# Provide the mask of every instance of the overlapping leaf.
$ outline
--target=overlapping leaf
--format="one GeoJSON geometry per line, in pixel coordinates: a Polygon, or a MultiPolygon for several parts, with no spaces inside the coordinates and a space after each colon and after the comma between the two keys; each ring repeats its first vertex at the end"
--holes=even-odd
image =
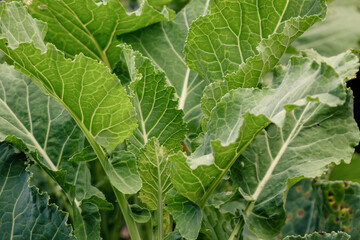
{"type": "Polygon", "coordinates": [[[46,92],[52,96],[68,110],[92,145],[96,142],[109,150],[113,149],[126,138],[130,136],[133,130],[136,126],[134,119],[134,111],[131,105],[130,101],[116,76],[112,75],[106,67],[99,65],[96,61],[82,55],[77,55],[74,60],[67,59],[51,44],[46,45],[42,40],[40,32],[44,29],[44,24],[31,18],[24,7],[18,2],[6,3],[2,2],[0,6],[1,22],[0,48],[14,65],[16,69],[27,75],[40,86],[46,92]],[[21,34],[24,29],[26,34],[21,34]],[[16,38],[12,38],[8,36],[16,36],[16,38]],[[39,24],[42,28],[38,28],[39,24]]]}
{"type": "MultiPolygon", "coordinates": [[[[19,144],[20,148],[24,144],[26,149],[30,150],[34,160],[38,162],[41,168],[49,174],[70,197],[72,191],[76,195],[71,197],[70,201],[74,201],[74,205],[83,201],[88,201],[96,203],[101,208],[108,209],[112,207],[105,199],[104,195],[96,188],[91,185],[90,173],[85,163],[79,162],[79,154],[72,156],[76,152],[80,151],[84,143],[84,137],[77,126],[75,122],[60,104],[48,96],[44,95],[36,85],[29,79],[6,64],[0,64],[0,70],[1,74],[0,81],[0,120],[1,124],[0,131],[1,140],[5,140],[15,142],[10,138],[15,137],[21,140],[19,144]]],[[[92,156],[85,152],[86,157],[92,156]]],[[[97,229],[98,237],[100,233],[97,229]]]]}
{"type": "Polygon", "coordinates": [[[183,111],[177,109],[177,101],[174,100],[174,87],[167,86],[165,74],[154,67],[149,59],[144,57],[138,52],[132,50],[126,45],[121,46],[128,68],[129,74],[131,79],[130,88],[133,92],[134,97],[132,101],[136,110],[139,127],[135,129],[134,134],[129,141],[131,144],[130,149],[136,153],[153,137],[157,138],[160,145],[164,146],[171,151],[181,148],[181,142],[186,132],[186,128],[183,119],[183,111]]]}
{"type": "Polygon", "coordinates": [[[124,33],[131,32],[157,22],[172,19],[175,15],[173,11],[165,8],[160,12],[156,10],[146,1],[142,3],[141,7],[134,12],[128,13],[121,4],[120,1],[114,0],[101,1],[85,0],[76,1],[72,0],[50,1],[52,0],[35,0],[30,2],[28,8],[30,13],[33,17],[48,23],[48,33],[45,40],[54,44],[59,49],[65,52],[67,55],[72,57],[80,53],[100,61],[112,69],[119,59],[120,51],[115,47],[118,43],[117,36],[124,33]]]}
{"type": "Polygon", "coordinates": [[[25,163],[26,159],[24,154],[19,152],[6,143],[0,143],[0,181],[1,185],[0,198],[0,216],[1,220],[0,229],[2,239],[33,239],[37,238],[52,239],[75,239],[72,235],[72,231],[71,227],[67,225],[67,215],[63,212],[59,211],[56,205],[48,203],[48,196],[45,194],[40,194],[37,188],[33,186],[29,188],[28,181],[30,174],[26,169],[25,163]]]}
{"type": "Polygon", "coordinates": [[[190,28],[185,49],[186,61],[191,69],[195,70],[209,82],[214,82],[206,89],[202,104],[203,111],[207,116],[222,96],[231,89],[242,87],[256,87],[263,75],[274,67],[291,43],[313,24],[325,17],[326,7],[324,0],[303,0],[299,1],[277,0],[268,1],[254,0],[249,1],[231,0],[222,1],[215,0],[209,6],[210,14],[194,21],[190,28]]]}
{"type": "MultiPolygon", "coordinates": [[[[346,94],[343,82],[332,68],[324,63],[320,64],[305,58],[293,58],[283,78],[282,83],[277,89],[240,89],[234,90],[224,97],[212,113],[207,128],[208,132],[204,138],[204,143],[190,156],[186,156],[180,153],[170,158],[175,162],[173,170],[172,180],[176,188],[185,196],[194,202],[204,205],[210,194],[230,167],[234,163],[241,153],[260,131],[272,122],[282,126],[287,112],[299,106],[305,105],[310,100],[317,100],[332,106],[344,104],[346,94]]],[[[349,129],[355,126],[349,125],[349,129]]]]}
{"type": "Polygon", "coordinates": [[[183,51],[187,34],[191,23],[199,16],[206,13],[207,5],[208,0],[193,0],[181,11],[177,15],[171,22],[162,22],[148,27],[132,33],[121,36],[122,40],[131,45],[134,49],[139,51],[145,56],[151,59],[153,63],[160,69],[165,72],[168,79],[171,84],[175,89],[177,97],[179,97],[179,108],[184,110],[185,113],[184,120],[188,125],[190,135],[195,134],[199,130],[201,114],[200,105],[200,101],[203,90],[206,84],[196,72],[189,69],[185,62],[183,51]]]}

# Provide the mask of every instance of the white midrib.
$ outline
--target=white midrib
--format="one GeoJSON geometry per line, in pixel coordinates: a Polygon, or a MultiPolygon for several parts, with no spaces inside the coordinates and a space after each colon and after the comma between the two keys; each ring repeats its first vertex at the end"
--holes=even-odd
{"type": "Polygon", "coordinates": [[[267,183],[270,179],[275,169],[281,158],[287,149],[290,143],[298,132],[298,128],[301,124],[301,122],[310,104],[309,102],[304,109],[300,117],[297,121],[292,130],[286,141],[284,143],[276,156],[273,160],[270,166],[265,175],[261,181],[258,185],[252,197],[253,200],[249,206],[246,211],[246,213],[248,216],[251,212],[254,206],[256,201],[267,183]]]}
{"type": "Polygon", "coordinates": [[[34,145],[35,147],[38,151],[43,157],[46,162],[53,171],[58,171],[57,167],[54,164],[49,157],[45,151],[40,145],[34,137],[22,123],[13,112],[5,102],[1,99],[0,100],[7,109],[8,111],[17,122],[20,127],[22,128],[25,134],[31,141],[34,145]]]}
{"type": "Polygon", "coordinates": [[[186,73],[185,77],[182,91],[181,96],[179,102],[179,109],[180,109],[184,110],[184,106],[186,101],[187,96],[188,84],[190,72],[190,70],[188,67],[186,73]]]}

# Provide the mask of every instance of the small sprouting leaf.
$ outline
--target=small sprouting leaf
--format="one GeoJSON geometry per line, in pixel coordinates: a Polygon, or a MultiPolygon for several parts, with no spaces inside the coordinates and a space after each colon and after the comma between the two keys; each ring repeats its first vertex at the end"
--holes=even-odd
{"type": "Polygon", "coordinates": [[[176,223],[176,228],[180,233],[182,237],[189,240],[193,240],[197,239],[201,225],[202,219],[202,215],[200,207],[191,202],[187,199],[179,194],[174,188],[167,193],[165,198],[166,208],[173,217],[176,223]]]}
{"type": "Polygon", "coordinates": [[[72,229],[67,223],[67,215],[63,212],[58,210],[57,206],[53,204],[49,205],[49,198],[46,193],[41,194],[35,186],[29,187],[28,181],[30,176],[30,172],[27,172],[25,163],[26,159],[25,154],[19,152],[6,143],[0,143],[0,183],[1,187],[0,196],[0,220],[1,218],[0,230],[2,239],[36,239],[40,238],[47,239],[67,239],[65,240],[75,239],[72,235],[72,229]]]}
{"type": "Polygon", "coordinates": [[[134,12],[128,13],[118,0],[114,0],[100,1],[96,2],[92,0],[77,0],[76,2],[69,0],[54,1],[50,0],[33,0],[28,7],[29,13],[35,18],[46,22],[48,26],[48,31],[45,40],[54,44],[60,50],[64,52],[68,56],[73,57],[81,53],[102,62],[112,69],[119,59],[120,50],[115,47],[118,43],[117,36],[124,33],[131,32],[157,22],[169,20],[173,18],[175,14],[172,10],[165,8],[160,12],[156,10],[146,1],[134,12]]]}

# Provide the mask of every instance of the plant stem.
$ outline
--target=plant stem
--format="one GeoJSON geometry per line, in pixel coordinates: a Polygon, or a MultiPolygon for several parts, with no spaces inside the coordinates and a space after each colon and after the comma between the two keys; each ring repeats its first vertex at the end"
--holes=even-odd
{"type": "Polygon", "coordinates": [[[241,218],[235,227],[233,231],[228,240],[235,240],[237,235],[242,232],[244,225],[244,220],[242,216],[241,218]]]}
{"type": "MultiPolygon", "coordinates": [[[[132,240],[141,240],[139,232],[136,223],[132,217],[130,215],[130,208],[124,194],[122,193],[113,186],[112,187],[113,191],[116,197],[122,213],[129,232],[130,236],[132,240]]],[[[95,139],[92,138],[87,136],[87,138],[89,142],[96,154],[104,170],[105,168],[105,161],[107,161],[107,156],[103,149],[102,150],[101,146],[96,143],[95,139]]]]}
{"type": "Polygon", "coordinates": [[[127,227],[132,240],[141,240],[140,234],[139,234],[136,223],[135,222],[132,217],[131,217],[129,212],[131,211],[127,200],[124,195],[124,194],[119,191],[114,187],[112,187],[115,194],[121,210],[127,227]]]}

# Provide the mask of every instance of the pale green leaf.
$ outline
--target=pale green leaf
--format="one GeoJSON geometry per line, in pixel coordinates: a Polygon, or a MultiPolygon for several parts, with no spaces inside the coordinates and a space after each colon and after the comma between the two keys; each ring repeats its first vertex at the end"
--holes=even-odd
{"type": "Polygon", "coordinates": [[[49,205],[49,197],[46,193],[41,194],[35,186],[29,187],[28,181],[31,174],[26,171],[26,167],[25,163],[26,159],[25,154],[19,152],[6,143],[0,143],[0,181],[1,185],[0,198],[0,213],[1,223],[0,225],[1,239],[15,239],[19,240],[26,239],[54,239],[58,240],[63,239],[75,239],[72,235],[72,231],[71,227],[67,225],[67,215],[63,212],[59,211],[57,206],[53,204],[49,205]]]}
{"type": "Polygon", "coordinates": [[[117,36],[124,33],[131,32],[157,22],[172,19],[175,15],[173,11],[165,8],[160,12],[156,10],[146,1],[142,3],[141,7],[134,12],[128,13],[118,0],[114,0],[100,1],[96,2],[92,0],[63,0],[59,1],[45,0],[32,0],[28,7],[30,14],[35,18],[43,21],[48,24],[48,33],[45,39],[46,41],[54,43],[56,47],[72,57],[80,53],[102,62],[112,69],[119,60],[120,50],[115,47],[118,43],[117,36]]]}
{"type": "Polygon", "coordinates": [[[165,237],[164,240],[184,240],[184,239],[178,231],[173,231],[175,232],[172,232],[165,237]]]}
{"type": "Polygon", "coordinates": [[[136,111],[139,127],[135,129],[134,134],[129,140],[130,144],[129,149],[137,153],[152,137],[156,137],[160,144],[164,146],[171,151],[181,148],[181,143],[186,132],[186,128],[183,119],[183,111],[176,108],[178,104],[174,99],[174,88],[167,85],[166,81],[166,77],[164,73],[154,67],[149,59],[144,57],[138,52],[134,51],[127,46],[122,45],[123,52],[128,68],[129,74],[131,78],[130,88],[134,94],[132,101],[136,111]]]}
{"type": "Polygon", "coordinates": [[[312,25],[324,18],[326,10],[325,0],[303,0],[299,1],[279,0],[264,1],[258,0],[245,1],[237,0],[213,0],[209,8],[210,14],[200,18],[191,25],[185,49],[186,60],[190,68],[196,70],[208,81],[215,83],[206,88],[202,102],[202,110],[207,116],[226,92],[239,87],[256,87],[264,74],[268,72],[275,66],[290,44],[312,25]]]}
{"type": "Polygon", "coordinates": [[[203,206],[211,193],[231,166],[258,133],[272,122],[282,126],[287,112],[299,106],[305,105],[310,101],[319,101],[335,107],[344,103],[346,94],[343,82],[332,68],[324,63],[319,64],[306,58],[292,58],[280,86],[276,89],[236,89],[227,94],[213,111],[207,126],[207,132],[204,137],[204,143],[190,156],[179,153],[169,158],[175,163],[172,172],[172,182],[182,195],[203,206]]]}
{"type": "MultiPolygon", "coordinates": [[[[45,48],[39,49],[33,46],[44,44],[40,38],[31,38],[31,43],[22,39],[17,39],[20,43],[15,49],[7,45],[8,40],[4,30],[7,29],[15,37],[19,33],[31,19],[27,13],[25,8],[17,2],[6,3],[0,2],[0,15],[1,21],[0,48],[15,66],[15,69],[22,72],[38,84],[44,91],[52,96],[68,110],[92,145],[96,142],[108,150],[112,150],[125,139],[131,135],[133,130],[136,126],[134,119],[134,111],[131,105],[130,101],[116,76],[112,75],[107,68],[96,61],[82,55],[77,55],[74,60],[66,59],[63,54],[56,49],[53,45],[47,44],[45,48]],[[5,15],[7,11],[21,12],[21,14],[5,15]]],[[[36,25],[32,24],[27,27],[27,32],[30,37],[40,31],[36,25]]]]}
{"type": "Polygon", "coordinates": [[[142,182],[137,168],[136,158],[131,152],[121,151],[114,151],[111,155],[109,159],[106,160],[104,167],[104,169],[112,185],[116,188],[123,193],[128,194],[134,194],[139,191],[142,186],[142,182]]]}
{"type": "Polygon", "coordinates": [[[158,208],[163,208],[165,195],[172,187],[170,179],[170,163],[168,160],[168,153],[166,149],[162,145],[161,147],[157,140],[153,138],[147,143],[143,149],[141,149],[138,159],[139,170],[143,185],[142,189],[140,190],[139,197],[143,203],[145,203],[149,209],[154,210],[158,208]]]}
{"type": "Polygon", "coordinates": [[[179,194],[174,188],[167,193],[165,198],[166,208],[173,217],[176,223],[176,228],[184,239],[193,240],[197,239],[201,225],[202,219],[202,213],[200,207],[191,202],[187,199],[179,194]]]}
{"type": "Polygon", "coordinates": [[[189,132],[190,136],[197,133],[199,130],[201,114],[200,105],[200,101],[204,88],[206,84],[198,74],[187,67],[185,61],[183,51],[187,34],[191,23],[199,16],[206,13],[207,3],[210,0],[192,0],[185,8],[181,10],[173,20],[169,22],[162,22],[129,34],[122,35],[121,39],[132,46],[136,50],[140,51],[145,56],[151,59],[153,64],[166,73],[166,75],[170,83],[175,89],[176,95],[179,99],[179,103],[178,108],[184,110],[184,121],[188,123],[189,132]]]}
{"type": "MultiPolygon", "coordinates": [[[[230,73],[235,72],[240,70],[240,64],[247,62],[247,59],[256,56],[258,57],[250,61],[254,66],[259,67],[259,62],[263,61],[263,67],[259,69],[254,69],[251,71],[260,71],[264,68],[268,68],[274,65],[289,45],[288,44],[300,35],[315,22],[321,20],[324,16],[326,10],[325,1],[317,0],[303,0],[299,1],[279,0],[264,1],[258,0],[245,1],[237,0],[212,0],[209,6],[210,14],[199,18],[191,24],[185,49],[186,60],[190,68],[195,70],[201,74],[204,78],[210,82],[221,80],[230,73]]],[[[255,84],[251,84],[243,82],[244,85],[256,86],[258,79],[254,79],[255,84]]]]}
{"type": "MultiPolygon", "coordinates": [[[[82,200],[93,202],[105,209],[111,209],[112,205],[106,201],[104,195],[96,188],[91,185],[90,173],[85,163],[79,162],[79,157],[84,158],[87,153],[77,154],[73,156],[74,152],[79,152],[84,144],[84,137],[75,122],[64,108],[54,100],[48,96],[44,95],[36,85],[29,79],[6,64],[0,64],[0,70],[1,74],[0,81],[0,134],[1,138],[14,143],[11,136],[21,140],[21,144],[25,144],[26,149],[30,149],[31,153],[36,151],[38,155],[32,154],[33,158],[43,170],[49,174],[70,197],[72,191],[74,191],[76,196],[71,196],[70,202],[76,198],[79,204],[82,200]]],[[[77,207],[73,211],[80,211],[77,207]]]]}
{"type": "Polygon", "coordinates": [[[337,232],[333,232],[331,233],[315,233],[308,235],[303,236],[305,237],[297,236],[289,236],[283,239],[286,240],[346,240],[350,239],[350,236],[345,233],[340,232],[336,233],[337,232]]]}
{"type": "Polygon", "coordinates": [[[360,2],[357,0],[349,0],[345,1],[341,0],[336,0],[330,4],[329,3],[327,16],[325,22],[318,23],[311,28],[293,44],[299,50],[312,48],[319,52],[321,55],[328,56],[333,56],[341,53],[351,48],[360,48],[360,29],[358,24],[360,21],[360,2]]]}
{"type": "Polygon", "coordinates": [[[251,202],[244,211],[244,219],[250,230],[260,237],[273,237],[279,233],[285,221],[285,214],[283,206],[284,192],[295,182],[304,177],[311,177],[320,176],[332,161],[338,164],[341,160],[350,161],[353,151],[359,140],[358,128],[352,116],[352,96],[350,92],[347,101],[344,105],[337,107],[330,107],[322,103],[311,102],[287,114],[285,123],[281,126],[271,125],[254,139],[235,164],[232,173],[233,179],[239,184],[242,195],[251,202]]]}

